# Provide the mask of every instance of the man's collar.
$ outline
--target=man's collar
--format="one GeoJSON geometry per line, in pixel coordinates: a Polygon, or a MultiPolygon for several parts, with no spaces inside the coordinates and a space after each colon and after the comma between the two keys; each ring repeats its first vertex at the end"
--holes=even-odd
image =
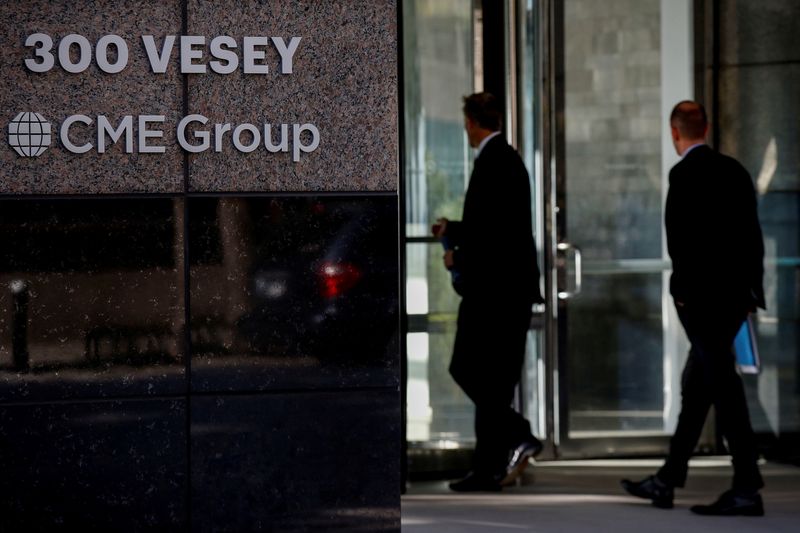
{"type": "Polygon", "coordinates": [[[499,131],[495,131],[485,137],[480,143],[476,150],[476,158],[478,157],[483,149],[490,140],[497,136],[501,134],[501,132],[499,131]]]}
{"type": "Polygon", "coordinates": [[[705,146],[706,144],[705,142],[701,142],[692,145],[687,148],[681,155],[682,158],[685,158],[691,151],[700,146],[705,146]]]}

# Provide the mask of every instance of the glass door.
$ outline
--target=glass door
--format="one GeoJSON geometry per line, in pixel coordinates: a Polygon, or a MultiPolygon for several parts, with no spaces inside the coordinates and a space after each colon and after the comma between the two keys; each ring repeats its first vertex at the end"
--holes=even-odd
{"type": "MultiPolygon", "coordinates": [[[[462,96],[483,90],[484,4],[481,0],[404,0],[403,5],[404,100],[405,270],[406,302],[406,430],[410,470],[417,475],[430,471],[454,470],[469,467],[469,455],[474,447],[474,406],[448,374],[455,331],[459,297],[453,292],[448,272],[443,269],[441,244],[430,236],[430,225],[440,216],[459,219],[474,155],[463,132],[462,96]]],[[[498,13],[503,13],[503,30],[486,38],[496,39],[491,48],[505,50],[505,67],[492,72],[505,72],[506,121],[506,136],[522,153],[530,173],[535,236],[539,243],[542,230],[540,181],[534,171],[534,104],[533,94],[535,81],[533,62],[529,57],[521,71],[517,69],[522,57],[516,53],[521,43],[535,34],[534,28],[520,27],[525,5],[513,0],[487,5],[493,10],[492,19],[496,24],[498,13]]],[[[520,408],[524,408],[535,435],[546,441],[542,308],[538,310],[528,336],[525,365],[517,399],[520,408]]]]}
{"type": "Polygon", "coordinates": [[[431,236],[431,225],[439,217],[459,219],[471,168],[472,155],[463,128],[461,97],[474,91],[476,87],[474,61],[476,13],[473,0],[404,0],[402,4],[403,30],[404,171],[405,203],[405,247],[406,385],[406,434],[410,467],[414,472],[458,469],[469,463],[452,459],[474,446],[473,405],[449,376],[448,369],[454,339],[459,298],[451,287],[449,273],[443,268],[441,244],[431,236]]]}
{"type": "MultiPolygon", "coordinates": [[[[666,121],[675,102],[695,98],[693,0],[504,0],[506,62],[505,67],[506,135],[523,156],[531,176],[534,228],[547,303],[532,323],[518,399],[537,436],[548,443],[541,459],[664,453],[676,423],[680,405],[680,376],[689,348],[669,295],[670,263],[663,234],[663,212],[669,168],[677,162],[666,121]]],[[[416,473],[464,468],[474,442],[472,405],[448,375],[458,301],[441,263],[442,249],[430,235],[430,224],[439,216],[459,218],[473,158],[462,130],[461,96],[482,89],[481,0],[403,0],[404,201],[405,205],[406,428],[411,467],[416,473]]],[[[795,201],[769,172],[762,170],[758,180],[767,255],[765,280],[769,311],[759,314],[758,332],[764,365],[762,375],[745,377],[755,427],[765,433],[791,432],[796,436],[799,365],[786,355],[796,343],[797,321],[791,287],[797,267],[795,219],[786,224],[786,206],[795,201]]],[[[701,448],[716,449],[714,434],[701,437],[701,448]]]]}
{"type": "Polygon", "coordinates": [[[668,170],[677,160],[671,145],[666,117],[675,102],[693,97],[692,0],[611,0],[604,2],[565,0],[552,12],[555,49],[560,52],[554,58],[555,143],[551,206],[552,299],[556,323],[551,330],[556,356],[552,363],[556,377],[556,437],[561,457],[663,452],[677,419],[680,398],[679,377],[688,350],[673,309],[668,286],[670,265],[662,229],[668,170]]]}

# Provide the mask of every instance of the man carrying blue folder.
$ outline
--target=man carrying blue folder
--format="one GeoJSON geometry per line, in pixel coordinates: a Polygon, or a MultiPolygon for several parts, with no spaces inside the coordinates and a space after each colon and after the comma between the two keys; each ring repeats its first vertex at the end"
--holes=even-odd
{"type": "Polygon", "coordinates": [[[691,343],[691,350],[682,377],[682,405],[677,427],[671,440],[669,454],[664,464],[656,474],[638,482],[623,480],[623,488],[633,495],[648,499],[657,507],[672,508],[675,487],[683,487],[687,476],[689,459],[697,443],[710,407],[715,406],[719,426],[733,458],[733,486],[710,505],[695,505],[690,509],[697,514],[762,516],[764,512],[760,493],[763,482],[757,463],[758,457],[755,438],[750,422],[743,385],[737,372],[732,347],[735,336],[750,313],[765,305],[762,281],[764,247],[757,212],[756,196],[750,175],[736,160],[718,153],[704,143],[708,128],[706,112],[700,103],[685,100],[674,107],[670,119],[673,144],[682,159],[671,169],[665,215],[667,243],[673,266],[670,288],[680,320],[691,343]]]}

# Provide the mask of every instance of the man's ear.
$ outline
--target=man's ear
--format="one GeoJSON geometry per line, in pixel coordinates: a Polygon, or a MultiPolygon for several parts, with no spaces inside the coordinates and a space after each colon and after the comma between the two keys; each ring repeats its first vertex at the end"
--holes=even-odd
{"type": "Polygon", "coordinates": [[[678,128],[674,126],[671,126],[671,134],[673,142],[678,142],[680,139],[680,134],[678,128]]]}

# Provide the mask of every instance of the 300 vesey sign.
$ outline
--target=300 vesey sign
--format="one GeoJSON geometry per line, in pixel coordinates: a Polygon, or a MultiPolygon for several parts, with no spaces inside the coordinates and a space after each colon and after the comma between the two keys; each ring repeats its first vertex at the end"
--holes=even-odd
{"type": "MultiPolygon", "coordinates": [[[[71,73],[81,73],[90,66],[93,56],[100,70],[112,74],[119,73],[128,66],[129,50],[127,42],[119,35],[107,35],[100,38],[93,51],[90,41],[82,35],[72,34],[66,36],[60,41],[55,54],[54,41],[50,35],[35,32],[26,39],[25,46],[33,48],[35,57],[24,60],[26,67],[33,72],[47,72],[53,68],[57,57],[60,67],[71,73]],[[78,48],[77,60],[71,59],[71,50],[74,46],[78,48]],[[109,59],[109,47],[115,48],[115,59],[109,59]]],[[[175,47],[175,40],[180,39],[180,73],[202,74],[208,71],[205,64],[195,64],[194,60],[203,59],[205,51],[198,47],[206,47],[206,36],[166,36],[159,45],[153,35],[143,35],[142,39],[152,71],[156,73],[165,73],[175,47]]],[[[288,44],[283,37],[245,36],[242,40],[243,72],[247,74],[269,74],[269,65],[256,63],[266,59],[266,48],[271,47],[277,51],[281,59],[280,73],[291,74],[294,55],[301,41],[301,37],[290,37],[288,44]]],[[[216,36],[209,41],[209,53],[214,59],[207,64],[211,71],[220,74],[231,74],[239,68],[238,42],[230,36],[216,36]]]]}
{"type": "MultiPolygon", "coordinates": [[[[156,74],[165,73],[178,45],[180,72],[186,74],[204,74],[210,72],[226,75],[241,69],[245,75],[262,75],[270,73],[270,65],[264,63],[271,48],[279,63],[274,66],[281,75],[293,74],[293,58],[301,42],[301,37],[244,36],[240,44],[231,36],[218,36],[208,40],[203,36],[167,36],[159,41],[153,35],[142,35],[142,41],[151,70],[156,74]],[[212,58],[208,63],[195,63],[207,54],[212,58]]],[[[209,118],[199,114],[189,114],[175,125],[178,145],[191,154],[208,151],[221,152],[230,145],[240,152],[249,153],[261,147],[270,153],[291,152],[293,161],[298,162],[301,155],[315,151],[320,143],[320,132],[313,123],[282,124],[222,123],[209,124],[209,118]]],[[[124,152],[129,153],[164,153],[168,148],[158,141],[164,137],[165,115],[126,115],[114,122],[105,115],[89,116],[82,114],[72,114],[63,119],[58,129],[61,145],[69,152],[80,154],[94,150],[103,154],[108,147],[124,139],[124,152]]],[[[26,38],[25,46],[31,48],[33,57],[26,58],[24,64],[31,72],[44,73],[54,69],[57,64],[68,73],[79,74],[87,70],[93,60],[101,71],[115,75],[128,67],[130,50],[127,42],[119,35],[107,35],[100,38],[94,48],[86,37],[76,34],[66,35],[56,46],[52,37],[43,33],[33,33],[26,38]]],[[[20,156],[33,157],[41,155],[51,143],[53,127],[39,112],[21,111],[8,123],[9,143],[20,156]]]]}

